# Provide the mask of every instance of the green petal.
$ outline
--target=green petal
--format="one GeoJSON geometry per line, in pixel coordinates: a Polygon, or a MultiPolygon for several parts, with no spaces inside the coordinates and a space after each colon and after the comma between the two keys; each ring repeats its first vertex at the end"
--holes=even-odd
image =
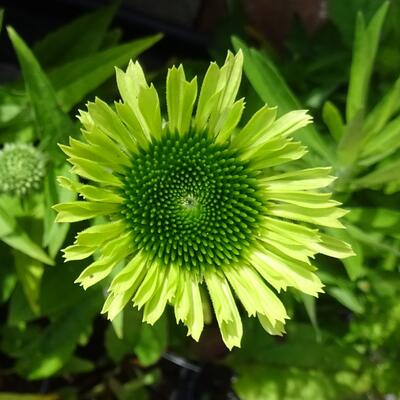
{"type": "Polygon", "coordinates": [[[285,332],[286,334],[284,327],[284,323],[277,321],[274,324],[266,315],[258,314],[257,315],[260,323],[266,332],[272,335],[282,336],[285,332]]]}
{"type": "Polygon", "coordinates": [[[332,208],[321,208],[319,209],[315,208],[311,209],[291,204],[274,204],[270,203],[268,210],[269,215],[283,218],[311,223],[318,225],[336,228],[345,228],[338,219],[347,214],[347,211],[336,207],[332,208]]]}
{"type": "Polygon", "coordinates": [[[95,225],[84,230],[78,233],[76,239],[75,243],[82,246],[93,246],[98,247],[104,243],[122,235],[125,231],[125,227],[122,221],[119,220],[114,222],[99,225],[95,225]]]}
{"type": "Polygon", "coordinates": [[[97,98],[94,103],[90,102],[88,104],[88,110],[97,128],[106,134],[111,138],[131,152],[136,152],[138,148],[134,139],[128,130],[121,121],[117,114],[108,106],[108,104],[97,98]]]}
{"type": "Polygon", "coordinates": [[[187,278],[187,272],[183,269],[179,268],[179,272],[177,275],[177,283],[175,297],[173,300],[175,316],[178,324],[181,321],[185,323],[190,312],[190,303],[185,296],[185,285],[187,278]]]}
{"type": "Polygon", "coordinates": [[[87,142],[95,147],[97,153],[101,153],[107,159],[109,164],[113,165],[118,164],[129,166],[130,164],[130,154],[128,150],[123,148],[108,136],[100,130],[95,127],[89,131],[81,129],[81,131],[84,138],[87,142]]]}
{"type": "Polygon", "coordinates": [[[162,135],[162,122],[158,94],[152,83],[149,87],[142,87],[139,93],[138,102],[139,108],[144,119],[146,121],[149,133],[157,139],[160,139],[162,135]]]}
{"type": "Polygon", "coordinates": [[[281,274],[270,267],[268,263],[262,258],[262,254],[258,251],[253,251],[248,257],[248,261],[263,278],[274,288],[279,292],[281,289],[286,290],[288,286],[292,286],[290,283],[286,277],[281,274]]]}
{"type": "Polygon", "coordinates": [[[95,284],[109,275],[114,267],[116,266],[117,262],[113,258],[109,257],[102,257],[95,261],[86,268],[83,271],[80,275],[75,281],[75,283],[79,283],[85,290],[89,287],[95,284]]]}
{"type": "Polygon", "coordinates": [[[86,130],[90,131],[90,130],[94,128],[95,125],[93,120],[90,115],[89,112],[81,110],[78,110],[79,115],[77,115],[77,117],[86,130]]]}
{"type": "Polygon", "coordinates": [[[100,250],[101,254],[105,256],[110,256],[118,258],[120,260],[132,252],[132,245],[133,241],[131,232],[129,231],[124,233],[116,238],[105,242],[101,245],[100,250]]]}
{"type": "Polygon", "coordinates": [[[260,137],[266,133],[272,124],[275,120],[277,112],[277,107],[270,108],[266,105],[256,112],[247,123],[242,130],[239,131],[232,141],[232,147],[235,147],[241,150],[245,147],[250,146],[257,141],[260,137]]]}
{"type": "Polygon", "coordinates": [[[279,235],[273,232],[269,232],[264,235],[260,235],[257,239],[268,245],[266,246],[272,250],[274,248],[292,258],[309,264],[309,257],[313,257],[316,252],[306,245],[303,245],[279,235]]]}
{"type": "Polygon", "coordinates": [[[202,300],[199,287],[199,280],[191,273],[182,269],[179,271],[178,282],[175,298],[173,302],[174,304],[175,314],[177,322],[182,321],[188,328],[188,335],[192,336],[194,340],[198,341],[202,332],[204,324],[204,318],[202,300]]]}
{"type": "Polygon", "coordinates": [[[316,244],[319,240],[318,230],[287,221],[282,220],[269,217],[264,217],[261,222],[262,226],[266,230],[265,234],[269,236],[269,231],[272,231],[283,237],[285,237],[292,241],[302,244],[306,244],[311,242],[316,244]]]}
{"type": "Polygon", "coordinates": [[[312,117],[307,114],[308,110],[295,110],[297,111],[292,111],[285,114],[275,121],[265,133],[259,137],[259,139],[252,145],[259,146],[274,138],[278,136],[283,137],[288,137],[291,133],[304,127],[312,122],[312,117]]]}
{"type": "Polygon", "coordinates": [[[130,130],[135,138],[140,147],[147,149],[150,142],[148,136],[144,133],[140,123],[129,104],[126,103],[116,102],[115,107],[118,115],[124,123],[130,130]]]}
{"type": "Polygon", "coordinates": [[[222,86],[218,86],[220,74],[220,69],[216,63],[212,62],[209,67],[205,75],[200,92],[198,104],[195,119],[194,125],[197,133],[204,132],[209,118],[218,100],[220,94],[222,90],[222,86]]]}
{"type": "Polygon", "coordinates": [[[143,305],[147,303],[157,290],[158,286],[158,278],[161,273],[164,277],[163,266],[156,261],[150,265],[150,266],[143,280],[134,297],[133,302],[134,300],[134,305],[141,309],[143,305]]]}
{"type": "Polygon", "coordinates": [[[235,346],[240,347],[240,344],[243,332],[241,319],[230,288],[225,277],[215,271],[207,272],[205,274],[205,279],[216,316],[224,342],[229,349],[235,346]]]}
{"type": "Polygon", "coordinates": [[[283,190],[288,191],[307,190],[323,188],[331,184],[336,178],[328,174],[332,171],[330,167],[322,167],[320,168],[313,168],[279,174],[275,174],[263,177],[259,179],[259,182],[272,190],[283,190]]]}
{"type": "Polygon", "coordinates": [[[97,247],[95,246],[85,246],[74,244],[76,245],[71,245],[66,248],[63,250],[65,261],[81,260],[90,256],[96,251],[97,247]]]}
{"type": "Polygon", "coordinates": [[[265,279],[278,289],[292,286],[305,293],[316,297],[322,290],[323,285],[317,275],[309,269],[311,269],[310,265],[286,257],[282,254],[280,256],[264,248],[259,251],[255,251],[250,255],[250,259],[253,265],[265,279]],[[276,281],[277,286],[274,285],[276,281]]]}
{"type": "Polygon", "coordinates": [[[99,183],[107,185],[120,187],[122,184],[120,180],[115,176],[106,168],[93,161],[81,158],[75,157],[71,157],[67,160],[72,164],[73,164],[72,171],[76,174],[99,183]]]}
{"type": "Polygon", "coordinates": [[[236,97],[241,81],[243,62],[243,52],[240,50],[235,56],[229,51],[224,64],[220,70],[216,92],[219,92],[218,100],[214,107],[212,108],[209,121],[209,132],[212,134],[217,131],[217,127],[221,125],[220,118],[224,119],[224,115],[231,109],[236,97]]]}
{"type": "Polygon", "coordinates": [[[229,282],[232,286],[236,294],[248,312],[249,316],[254,316],[258,313],[267,315],[270,320],[275,322],[279,321],[284,322],[288,317],[284,306],[274,292],[268,288],[256,271],[251,267],[246,265],[242,265],[237,268],[228,266],[224,268],[224,272],[229,282]]]}
{"type": "Polygon", "coordinates": [[[121,237],[119,237],[108,242],[101,251],[101,256],[84,270],[76,280],[75,282],[80,284],[86,289],[103,279],[110,274],[113,268],[131,252],[131,248],[130,247],[132,239],[130,234],[126,234],[121,237]]]}
{"type": "Polygon", "coordinates": [[[243,160],[250,160],[251,164],[254,169],[265,169],[299,159],[307,153],[307,148],[299,143],[301,142],[292,142],[288,140],[284,144],[279,140],[272,145],[272,141],[266,143],[262,146],[258,148],[256,152],[248,151],[250,152],[245,152],[239,157],[243,160]]]}
{"type": "Polygon", "coordinates": [[[216,134],[215,142],[222,144],[227,141],[238,124],[241,118],[244,108],[245,103],[243,98],[234,103],[233,106],[225,111],[225,115],[220,117],[219,124],[215,129],[215,136],[216,134]]]}
{"type": "MultiPolygon", "coordinates": [[[[71,157],[75,157],[84,158],[93,161],[97,161],[100,163],[107,165],[112,165],[114,169],[117,169],[122,172],[124,166],[130,166],[130,160],[125,153],[121,151],[119,147],[109,147],[110,140],[105,144],[107,147],[95,144],[82,142],[70,137],[69,142],[70,146],[60,145],[59,146],[65,154],[71,157]]],[[[95,130],[93,135],[96,135],[100,131],[95,130]]]]}
{"type": "Polygon", "coordinates": [[[137,288],[142,281],[145,273],[146,273],[148,268],[147,263],[147,258],[143,252],[139,251],[129,262],[114,278],[110,285],[109,290],[111,292],[118,293],[122,293],[128,290],[133,287],[137,288]]]}
{"type": "MultiPolygon", "coordinates": [[[[243,59],[243,55],[240,50],[235,56],[229,51],[223,67],[219,68],[215,63],[211,63],[204,78],[199,97],[199,100],[194,124],[196,132],[204,132],[206,127],[212,137],[215,133],[221,131],[225,120],[228,124],[227,116],[231,114],[233,119],[236,119],[232,116],[237,115],[238,110],[231,111],[240,85],[242,72],[243,59]],[[209,125],[207,128],[207,121],[209,125]]],[[[241,108],[238,104],[235,108],[241,108]]]]}
{"type": "Polygon", "coordinates": [[[192,336],[194,340],[198,341],[202,332],[204,324],[204,320],[202,300],[198,281],[192,277],[193,278],[186,281],[186,295],[191,304],[190,310],[191,310],[185,322],[188,327],[188,333],[192,336]]]}
{"type": "MultiPolygon", "coordinates": [[[[116,71],[117,83],[122,99],[128,104],[130,109],[134,115],[134,117],[148,141],[151,141],[152,135],[149,125],[151,125],[151,115],[149,120],[148,110],[149,102],[152,98],[147,95],[146,100],[142,104],[142,109],[145,103],[146,113],[146,117],[142,114],[139,102],[140,90],[148,88],[148,86],[142,68],[138,62],[134,63],[131,60],[125,73],[117,68],[116,71]]],[[[158,118],[157,109],[158,99],[153,96],[154,104],[149,108],[153,108],[156,118],[158,118]]]]}
{"type": "Polygon", "coordinates": [[[146,303],[144,307],[143,316],[143,321],[144,321],[152,325],[159,319],[163,312],[168,301],[167,296],[168,287],[169,287],[168,283],[167,272],[164,266],[159,272],[157,280],[157,284],[155,289],[150,299],[146,303]]]}
{"type": "Polygon", "coordinates": [[[350,245],[344,242],[329,235],[321,233],[319,234],[321,241],[314,244],[313,247],[316,252],[320,253],[336,258],[340,259],[350,257],[356,255],[353,251],[350,245]]]}
{"type": "Polygon", "coordinates": [[[283,188],[279,190],[265,191],[266,197],[267,199],[297,205],[301,207],[312,208],[329,208],[337,206],[342,204],[338,202],[330,199],[331,195],[330,193],[319,193],[315,192],[295,191],[286,192],[283,188]]]}
{"type": "Polygon", "coordinates": [[[61,203],[51,207],[56,210],[58,214],[56,218],[56,222],[75,222],[93,218],[99,216],[113,214],[119,210],[119,204],[106,203],[83,201],[75,201],[71,202],[61,203]]]}
{"type": "Polygon", "coordinates": [[[78,141],[70,137],[70,143],[72,142],[74,146],[70,146],[59,144],[60,149],[67,155],[70,157],[76,156],[81,158],[85,158],[90,160],[94,160],[100,163],[106,163],[106,160],[100,155],[94,151],[95,148],[91,145],[78,141]]]}
{"type": "Polygon", "coordinates": [[[146,258],[142,252],[137,253],[123,269],[123,270],[116,275],[111,284],[109,290],[110,293],[102,309],[101,313],[107,313],[108,319],[113,320],[122,310],[132,297],[141,283],[146,272],[146,258]]]}
{"type": "Polygon", "coordinates": [[[102,309],[101,314],[107,313],[107,318],[112,322],[115,318],[123,309],[132,297],[134,291],[134,287],[127,289],[127,291],[119,293],[113,293],[115,292],[110,293],[106,299],[102,309]]]}
{"type": "Polygon", "coordinates": [[[174,67],[168,70],[167,81],[166,85],[167,105],[169,124],[169,131],[178,133],[181,135],[188,133],[192,117],[192,113],[197,93],[197,79],[195,78],[189,82],[186,79],[183,67],[179,66],[178,68],[174,67]]]}
{"type": "Polygon", "coordinates": [[[85,185],[75,181],[63,176],[59,176],[57,179],[58,183],[63,187],[73,192],[79,193],[84,198],[91,201],[95,201],[120,204],[123,202],[123,198],[114,192],[106,189],[90,185],[85,185]]]}

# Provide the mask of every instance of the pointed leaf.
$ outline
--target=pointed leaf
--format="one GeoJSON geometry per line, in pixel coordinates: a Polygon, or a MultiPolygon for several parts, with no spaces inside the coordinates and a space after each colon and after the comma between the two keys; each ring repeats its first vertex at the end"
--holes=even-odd
{"type": "Polygon", "coordinates": [[[54,90],[43,70],[31,51],[13,28],[9,27],[8,30],[9,36],[14,48],[21,66],[27,92],[31,101],[33,107],[36,130],[41,141],[40,147],[49,153],[55,161],[59,162],[63,160],[62,154],[58,148],[57,143],[62,142],[66,142],[67,137],[73,133],[75,129],[69,117],[63,113],[57,101],[54,90]]]}
{"type": "Polygon", "coordinates": [[[33,49],[35,54],[43,66],[62,65],[70,61],[84,57],[98,50],[103,40],[107,30],[117,10],[118,4],[115,2],[108,6],[99,8],[93,12],[80,17],[52,32],[36,43],[33,49]]]}
{"type": "Polygon", "coordinates": [[[383,23],[390,2],[385,1],[373,17],[367,27],[365,25],[364,18],[361,12],[357,16],[356,29],[353,50],[353,57],[350,74],[350,79],[346,109],[346,118],[349,123],[358,113],[365,111],[368,93],[369,84],[377,50],[383,23]]]}
{"type": "Polygon", "coordinates": [[[121,67],[127,64],[130,59],[135,59],[140,54],[160,40],[163,36],[160,34],[155,35],[136,40],[99,52],[66,64],[50,72],[49,77],[57,92],[57,98],[65,111],[69,111],[73,106],[79,102],[91,91],[97,87],[107,79],[114,75],[115,71],[115,66],[121,67]]]}

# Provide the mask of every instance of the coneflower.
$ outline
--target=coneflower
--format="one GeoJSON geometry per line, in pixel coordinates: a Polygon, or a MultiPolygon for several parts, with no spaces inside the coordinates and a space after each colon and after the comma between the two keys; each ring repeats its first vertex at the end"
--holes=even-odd
{"type": "Polygon", "coordinates": [[[73,222],[104,216],[108,222],[96,224],[79,233],[74,244],[65,249],[65,260],[84,259],[96,253],[95,260],[76,279],[85,289],[107,277],[119,263],[124,262],[124,268],[113,277],[103,309],[111,320],[131,301],[139,308],[143,308],[143,320],[152,324],[161,316],[168,302],[174,307],[176,318],[187,326],[189,334],[198,341],[204,324],[202,304],[209,294],[223,339],[228,348],[241,345],[242,325],[236,299],[241,302],[249,315],[258,317],[263,327],[271,334],[282,334],[287,313],[276,293],[290,286],[316,297],[322,290],[322,284],[309,260],[318,252],[335,257],[345,257],[353,254],[348,245],[322,233],[314,225],[341,228],[338,218],[345,214],[328,192],[317,192],[332,182],[329,168],[317,168],[279,173],[276,167],[302,157],[307,149],[291,138],[292,133],[312,121],[305,111],[294,111],[276,119],[276,108],[263,107],[245,124],[239,126],[245,99],[236,100],[242,74],[242,52],[235,56],[229,52],[222,69],[212,62],[205,75],[197,101],[197,80],[187,81],[183,67],[169,69],[166,94],[168,118],[163,121],[157,92],[153,85],[148,85],[139,63],[130,62],[126,72],[117,69],[117,83],[122,99],[112,108],[99,99],[89,104],[87,112],[79,112],[82,125],[82,140],[70,139],[70,146],[61,146],[73,166],[71,170],[89,183],[78,183],[65,177],[59,177],[60,184],[81,195],[85,200],[59,204],[54,207],[58,212],[58,222],[73,222]]]}

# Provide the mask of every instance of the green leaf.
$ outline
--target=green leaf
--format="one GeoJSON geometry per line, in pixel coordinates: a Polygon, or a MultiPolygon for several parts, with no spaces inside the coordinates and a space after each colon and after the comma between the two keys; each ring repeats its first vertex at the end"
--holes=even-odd
{"type": "MultiPolygon", "coordinates": [[[[288,112],[302,108],[299,102],[288,87],[286,83],[273,63],[267,56],[254,49],[250,49],[245,43],[236,37],[232,37],[232,42],[236,51],[242,49],[244,56],[244,70],[247,77],[255,90],[263,101],[271,107],[278,106],[278,116],[282,115],[288,112]]],[[[335,159],[331,149],[328,146],[312,125],[308,125],[297,132],[295,137],[317,153],[323,160],[333,163],[335,159]]]]}
{"type": "Polygon", "coordinates": [[[383,235],[381,233],[374,231],[370,231],[368,232],[357,227],[355,225],[347,224],[347,230],[353,238],[367,246],[369,250],[374,250],[377,252],[388,252],[392,253],[397,256],[400,256],[400,251],[399,247],[388,242],[383,239],[383,235]]]}
{"type": "Polygon", "coordinates": [[[345,216],[347,220],[361,228],[367,230],[389,234],[395,234],[400,232],[400,211],[382,208],[362,207],[357,208],[351,208],[350,213],[345,216]]]}
{"type": "MultiPolygon", "coordinates": [[[[360,165],[365,166],[371,165],[387,157],[397,151],[400,146],[400,116],[398,116],[388,123],[378,132],[374,135],[366,139],[361,156],[360,165]]],[[[400,92],[396,101],[400,97],[400,92]]]]}
{"type": "Polygon", "coordinates": [[[366,118],[365,127],[366,137],[374,136],[381,130],[395,113],[399,111],[400,107],[400,76],[390,89],[374,108],[368,114],[366,118]]]}
{"type": "Polygon", "coordinates": [[[81,262],[58,263],[54,268],[46,268],[42,277],[40,296],[39,300],[41,313],[51,318],[55,318],[61,315],[65,315],[67,310],[85,301],[86,293],[78,285],[74,284],[74,281],[81,272],[83,267],[81,262]]]}
{"type": "Polygon", "coordinates": [[[0,239],[11,247],[33,258],[46,264],[53,265],[54,261],[49,257],[39,245],[37,245],[19,225],[13,214],[13,210],[8,207],[6,212],[0,203],[0,239]]]}
{"type": "Polygon", "coordinates": [[[278,341],[271,336],[265,334],[265,332],[258,322],[253,319],[248,319],[244,328],[241,351],[233,354],[230,360],[231,365],[234,367],[243,363],[259,363],[273,365],[284,368],[293,367],[301,369],[311,369],[315,368],[322,371],[331,372],[335,370],[347,369],[348,370],[357,369],[360,365],[360,360],[357,353],[353,348],[342,343],[338,343],[337,339],[326,331],[321,330],[321,337],[318,341],[311,325],[299,323],[292,321],[286,325],[287,333],[282,341],[278,341]],[[304,353],[307,348],[307,358],[304,353]]]}
{"type": "Polygon", "coordinates": [[[353,50],[353,58],[351,66],[349,87],[347,96],[346,115],[347,122],[351,122],[356,115],[360,112],[365,112],[369,85],[381,32],[382,27],[389,4],[386,0],[372,18],[366,28],[362,13],[358,13],[357,18],[356,29],[353,50]]]}
{"type": "Polygon", "coordinates": [[[357,297],[350,288],[344,287],[327,287],[326,292],[333,297],[350,310],[356,313],[361,314],[365,311],[364,307],[357,297]]]}
{"type": "Polygon", "coordinates": [[[343,134],[344,128],[344,124],[343,119],[340,112],[335,105],[331,101],[326,101],[323,107],[322,115],[323,119],[329,130],[333,138],[338,142],[341,138],[343,134]]]}
{"type": "Polygon", "coordinates": [[[124,384],[118,389],[116,393],[118,400],[129,400],[133,399],[138,400],[149,400],[149,394],[145,387],[146,386],[154,385],[161,379],[159,370],[153,370],[142,375],[135,379],[128,382],[124,384]]]}
{"type": "MultiPolygon", "coordinates": [[[[360,243],[344,229],[339,230],[337,229],[328,229],[328,233],[333,236],[349,244],[356,255],[354,256],[340,260],[344,265],[349,278],[353,281],[366,274],[366,270],[364,264],[364,256],[362,247],[360,243]]],[[[347,213],[346,217],[349,215],[347,213]]]]}
{"type": "Polygon", "coordinates": [[[105,343],[107,351],[110,356],[115,362],[119,362],[126,354],[133,354],[134,348],[137,344],[140,338],[143,325],[142,322],[142,313],[137,310],[137,308],[129,307],[123,310],[123,312],[118,315],[109,326],[106,333],[106,341],[105,343]],[[117,322],[119,326],[115,326],[117,322]]]}
{"type": "Polygon", "coordinates": [[[124,341],[117,337],[116,333],[111,324],[109,324],[106,331],[105,338],[105,347],[108,355],[115,363],[119,363],[126,355],[133,352],[131,347],[124,341]]]}
{"type": "Polygon", "coordinates": [[[39,303],[40,289],[41,279],[43,274],[44,268],[42,263],[25,255],[25,254],[16,251],[14,253],[15,265],[18,278],[23,288],[25,295],[32,310],[37,316],[40,311],[39,303]]]}
{"type": "Polygon", "coordinates": [[[82,16],[63,26],[57,30],[47,35],[36,44],[33,49],[36,56],[42,65],[46,66],[53,65],[61,65],[67,62],[84,57],[97,51],[100,47],[103,41],[107,30],[118,8],[118,3],[114,2],[114,4],[101,8],[91,13],[82,16]]]}
{"type": "Polygon", "coordinates": [[[165,350],[167,346],[167,320],[165,314],[153,325],[145,324],[144,323],[141,329],[140,336],[138,343],[135,345],[134,350],[142,366],[149,366],[158,361],[165,350]]]}
{"type": "Polygon", "coordinates": [[[364,188],[370,188],[381,187],[387,183],[396,182],[400,182],[400,177],[399,173],[400,169],[400,160],[395,160],[387,163],[377,168],[372,172],[360,178],[355,180],[351,186],[353,190],[358,190],[364,188]]]}
{"type": "Polygon", "coordinates": [[[50,376],[59,371],[70,359],[77,345],[81,335],[86,332],[91,323],[93,318],[99,311],[100,305],[102,301],[102,294],[98,291],[88,291],[84,301],[83,301],[69,309],[52,323],[45,330],[25,351],[23,355],[17,362],[16,368],[19,373],[30,379],[42,379],[50,376]]]}
{"type": "Polygon", "coordinates": [[[2,9],[0,9],[0,33],[2,29],[2,26],[4,14],[4,10],[2,9]]]}
{"type": "MultiPolygon", "coordinates": [[[[305,370],[294,368],[283,369],[272,366],[245,364],[237,367],[238,377],[234,384],[234,389],[242,400],[304,400],[308,399],[317,400],[335,400],[339,399],[350,398],[353,393],[352,385],[344,386],[340,384],[340,376],[335,376],[329,373],[325,373],[317,369],[311,370],[305,370]]],[[[353,373],[346,373],[354,380],[357,376],[353,373]]]]}
{"type": "MultiPolygon", "coordinates": [[[[341,166],[345,167],[349,167],[355,162],[358,157],[362,141],[364,137],[363,127],[364,123],[364,114],[361,109],[354,118],[346,125],[342,136],[337,148],[337,156],[341,166]]],[[[346,175],[345,178],[349,178],[346,175]]]]}
{"type": "Polygon", "coordinates": [[[40,147],[51,155],[53,160],[60,161],[65,159],[56,144],[66,142],[67,137],[74,132],[74,126],[68,116],[63,113],[57,101],[54,90],[43,70],[33,54],[26,44],[14,30],[13,28],[8,27],[9,36],[14,48],[21,66],[27,92],[31,101],[33,107],[36,130],[40,140],[41,140],[40,147]]]}
{"type": "Polygon", "coordinates": [[[94,363],[90,361],[76,356],[72,356],[66,363],[58,372],[57,374],[58,376],[62,376],[66,374],[78,374],[87,373],[92,371],[96,368],[95,367],[94,363]]]}
{"type": "Polygon", "coordinates": [[[315,334],[317,341],[321,340],[321,333],[319,327],[316,310],[316,300],[314,296],[312,296],[302,293],[300,293],[300,295],[309,319],[314,329],[315,334]]]}
{"type": "Polygon", "coordinates": [[[125,44],[96,53],[64,65],[50,72],[49,77],[57,92],[57,98],[65,111],[69,111],[74,105],[78,103],[91,91],[97,87],[115,73],[115,67],[121,67],[127,64],[130,59],[135,59],[140,54],[155,44],[162,38],[162,34],[155,35],[132,41],[125,44]]]}
{"type": "Polygon", "coordinates": [[[55,394],[42,394],[44,395],[38,394],[26,394],[14,393],[10,393],[2,392],[4,393],[0,393],[0,400],[58,400],[59,396],[55,394]]]}
{"type": "Polygon", "coordinates": [[[33,312],[29,304],[22,288],[21,284],[17,283],[17,285],[14,290],[10,299],[9,307],[8,312],[7,325],[12,326],[20,326],[27,322],[37,318],[37,317],[33,312]]]}
{"type": "Polygon", "coordinates": [[[0,252],[1,256],[0,275],[0,305],[7,301],[10,297],[16,285],[17,281],[17,277],[15,273],[14,265],[14,261],[10,251],[10,249],[7,245],[0,241],[0,252]]]}
{"type": "MultiPolygon", "coordinates": [[[[328,10],[329,20],[333,22],[340,32],[346,44],[351,48],[354,36],[355,24],[357,13],[361,11],[365,17],[369,20],[375,13],[382,4],[382,0],[328,0],[328,10]]],[[[339,40],[338,39],[335,35],[335,40],[339,40]]]]}

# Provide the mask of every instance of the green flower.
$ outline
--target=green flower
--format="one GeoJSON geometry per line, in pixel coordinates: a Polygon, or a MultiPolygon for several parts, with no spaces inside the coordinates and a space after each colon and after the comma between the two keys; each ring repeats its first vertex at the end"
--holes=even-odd
{"type": "Polygon", "coordinates": [[[14,196],[22,197],[31,192],[39,188],[45,175],[45,169],[46,163],[44,155],[37,149],[30,144],[20,143],[6,143],[0,153],[0,194],[8,194],[14,196]]]}
{"type": "Polygon", "coordinates": [[[311,119],[305,111],[294,111],[276,119],[276,108],[263,107],[243,126],[239,127],[245,100],[235,100],[241,80],[242,56],[240,51],[236,56],[229,53],[222,69],[212,62],[205,76],[196,105],[197,80],[187,81],[183,67],[169,69],[166,86],[168,120],[162,120],[158,95],[153,85],[148,85],[140,65],[131,61],[126,72],[117,69],[117,84],[123,100],[111,107],[99,99],[88,105],[88,112],[80,112],[80,119],[83,125],[81,141],[70,138],[70,146],[60,146],[68,156],[74,172],[88,181],[84,185],[60,176],[60,184],[80,194],[85,200],[55,205],[59,222],[73,222],[103,216],[107,221],[103,224],[96,224],[78,234],[75,243],[64,250],[66,260],[76,260],[95,255],[95,259],[76,280],[86,289],[115,272],[103,310],[111,320],[131,301],[139,308],[144,308],[142,319],[152,325],[162,314],[168,302],[174,307],[177,322],[181,321],[187,326],[189,335],[198,340],[203,329],[203,302],[208,301],[207,288],[224,341],[229,348],[241,345],[242,325],[236,301],[240,301],[249,315],[258,317],[265,330],[272,334],[282,334],[287,313],[276,293],[290,286],[316,297],[322,290],[322,285],[310,260],[317,252],[336,257],[345,257],[353,254],[347,245],[318,231],[313,225],[341,228],[338,218],[345,214],[328,192],[319,193],[318,189],[325,188],[333,181],[328,168],[317,168],[278,173],[276,167],[302,157],[306,151],[305,147],[291,138],[293,132],[309,123],[311,119]]]}

